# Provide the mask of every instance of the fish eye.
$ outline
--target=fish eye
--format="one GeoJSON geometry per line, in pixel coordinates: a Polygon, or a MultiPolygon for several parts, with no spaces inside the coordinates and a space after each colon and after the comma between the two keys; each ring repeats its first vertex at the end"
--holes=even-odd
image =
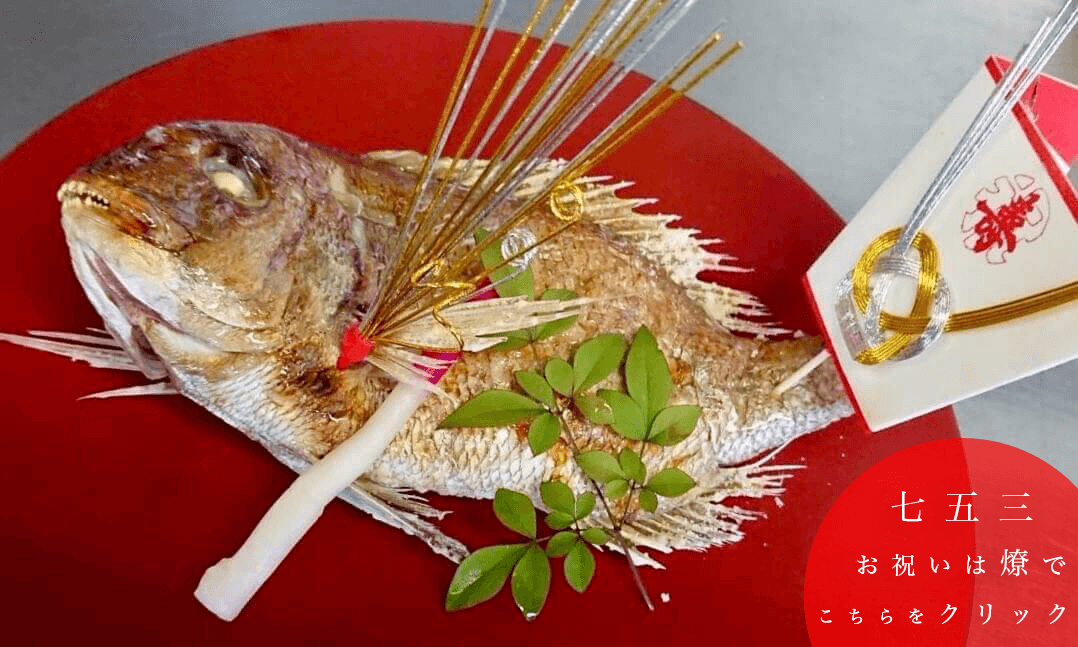
{"type": "Polygon", "coordinates": [[[207,153],[202,162],[202,169],[218,190],[239,203],[251,207],[264,206],[268,200],[268,193],[265,187],[261,166],[253,157],[234,146],[220,144],[212,147],[207,153]]]}

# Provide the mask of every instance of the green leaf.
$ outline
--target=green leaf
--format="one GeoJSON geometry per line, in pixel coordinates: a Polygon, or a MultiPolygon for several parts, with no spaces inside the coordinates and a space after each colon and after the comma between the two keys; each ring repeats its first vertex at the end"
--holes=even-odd
{"type": "Polygon", "coordinates": [[[495,336],[505,337],[505,340],[493,346],[487,350],[494,351],[507,351],[519,349],[529,344],[532,340],[527,331],[510,331],[495,336]]]}
{"type": "Polygon", "coordinates": [[[577,534],[571,531],[561,531],[556,534],[548,541],[546,549],[547,555],[551,557],[561,557],[568,553],[571,548],[577,541],[577,534]]]}
{"type": "Polygon", "coordinates": [[[574,516],[578,520],[586,518],[594,509],[596,501],[596,495],[589,491],[582,493],[577,497],[574,516]]]}
{"type": "Polygon", "coordinates": [[[615,500],[620,498],[626,494],[629,490],[629,484],[627,480],[618,478],[610,481],[606,484],[605,491],[607,498],[611,500],[615,500]]]}
{"type": "Polygon", "coordinates": [[[641,508],[649,512],[653,512],[657,509],[658,501],[656,494],[650,490],[644,489],[639,491],[639,503],[641,508]]]}
{"type": "Polygon", "coordinates": [[[614,420],[613,408],[604,400],[595,395],[589,394],[578,394],[573,397],[574,404],[581,414],[590,421],[596,424],[604,425],[612,423],[614,420]]]}
{"type": "Polygon", "coordinates": [[[589,477],[600,483],[605,483],[613,479],[624,477],[617,460],[614,456],[602,451],[596,450],[582,453],[576,456],[576,462],[589,477]]]}
{"type": "Polygon", "coordinates": [[[491,546],[477,550],[463,560],[457,568],[448,590],[445,605],[447,612],[470,607],[490,599],[502,588],[512,569],[529,548],[530,544],[491,546]]]}
{"type": "Polygon", "coordinates": [[[601,388],[596,394],[601,398],[612,408],[614,421],[609,425],[617,433],[631,440],[641,440],[645,437],[647,429],[647,422],[640,406],[626,394],[616,391],[601,388]]]}
{"type": "Polygon", "coordinates": [[[520,534],[534,539],[536,535],[536,517],[534,508],[529,498],[524,494],[503,488],[499,488],[496,492],[493,503],[494,512],[498,519],[508,528],[520,534]]]}
{"type": "Polygon", "coordinates": [[[545,519],[546,525],[552,529],[557,530],[561,530],[567,528],[574,523],[575,520],[573,514],[556,511],[548,514],[545,519]]]}
{"type": "Polygon", "coordinates": [[[551,568],[545,552],[538,546],[533,544],[518,562],[512,573],[511,588],[514,600],[527,620],[532,621],[543,607],[549,591],[551,580],[551,568]]]}
{"type": "Polygon", "coordinates": [[[557,300],[561,301],[574,299],[578,297],[578,294],[572,290],[560,288],[553,288],[547,290],[541,295],[540,300],[557,300]]]}
{"type": "Polygon", "coordinates": [[[587,588],[595,572],[595,559],[586,544],[578,542],[569,550],[563,565],[565,578],[571,587],[579,593],[583,593],[587,588]]]}
{"type": "Polygon", "coordinates": [[[547,362],[544,372],[546,379],[553,389],[562,394],[567,396],[572,394],[573,379],[573,369],[565,360],[558,358],[552,358],[547,362]]]}
{"type": "Polygon", "coordinates": [[[620,466],[628,478],[641,484],[646,479],[647,473],[646,468],[638,454],[629,448],[625,448],[619,454],[618,458],[620,466]]]}
{"type": "Polygon", "coordinates": [[[653,492],[664,497],[674,497],[679,496],[687,492],[695,485],[695,481],[686,473],[680,469],[671,467],[662,470],[654,475],[648,482],[646,487],[653,492]]]}
{"type": "Polygon", "coordinates": [[[523,395],[508,390],[490,390],[479,394],[463,404],[452,413],[441,423],[440,428],[478,427],[489,427],[500,426],[517,422],[533,417],[545,411],[541,404],[523,395]]]}
{"type": "Polygon", "coordinates": [[[610,538],[607,532],[601,528],[593,527],[585,529],[582,533],[583,539],[595,545],[602,545],[608,542],[610,538]]]}
{"type": "Polygon", "coordinates": [[[666,408],[659,412],[652,424],[647,440],[655,444],[667,446],[674,445],[680,442],[690,435],[694,429],[701,414],[701,407],[694,405],[675,405],[666,408]]]}
{"type": "Polygon", "coordinates": [[[573,393],[581,392],[602,381],[618,368],[625,353],[626,343],[622,335],[612,334],[606,334],[591,339],[581,344],[574,354],[573,363],[574,382],[573,393]]]}
{"type": "Polygon", "coordinates": [[[519,371],[515,373],[515,379],[527,395],[540,402],[552,408],[555,406],[554,393],[544,377],[533,371],[519,371]]]}
{"type": "MultiPolygon", "coordinates": [[[[532,330],[532,338],[537,341],[548,338],[559,334],[571,327],[577,320],[579,316],[571,316],[535,326],[532,330]]],[[[565,289],[549,289],[543,293],[539,300],[568,300],[576,298],[578,295],[573,291],[565,289]]]]}
{"type": "Polygon", "coordinates": [[[667,363],[653,335],[645,326],[641,326],[634,337],[626,358],[625,369],[626,387],[630,396],[638,403],[646,416],[649,424],[665,405],[672,390],[672,382],[667,363]]]}
{"type": "MultiPolygon", "coordinates": [[[[527,296],[530,300],[534,295],[534,279],[530,268],[526,268],[516,276],[496,286],[495,290],[500,297],[527,296]]],[[[489,270],[500,265],[504,259],[501,252],[501,240],[494,242],[481,251],[480,255],[482,263],[485,269],[489,270]]],[[[516,270],[511,266],[506,266],[490,274],[490,281],[494,284],[506,277],[512,275],[516,270]]],[[[477,243],[482,243],[488,238],[489,233],[481,229],[475,232],[475,239],[477,243]]]]}
{"type": "Polygon", "coordinates": [[[561,433],[561,425],[559,419],[549,412],[544,412],[532,421],[529,427],[528,436],[529,445],[534,455],[538,455],[550,449],[557,441],[561,433]]]}
{"type": "Polygon", "coordinates": [[[574,510],[574,497],[571,489],[564,483],[556,481],[546,481],[541,483],[540,488],[541,499],[551,510],[568,514],[573,514],[574,510]]]}

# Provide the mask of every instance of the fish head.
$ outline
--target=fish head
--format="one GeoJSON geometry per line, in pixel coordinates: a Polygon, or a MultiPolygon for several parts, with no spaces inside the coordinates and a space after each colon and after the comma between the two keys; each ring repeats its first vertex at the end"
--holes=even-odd
{"type": "Polygon", "coordinates": [[[166,367],[182,362],[203,364],[227,354],[262,352],[280,345],[281,326],[290,304],[303,303],[287,313],[292,326],[316,326],[338,309],[355,282],[354,246],[326,233],[327,226],[347,220],[344,207],[328,187],[335,161],[294,137],[266,126],[225,122],[196,122],[154,126],[139,138],[77,171],[59,190],[63,224],[77,277],[108,328],[149,376],[164,376],[151,360],[162,358],[166,367]],[[317,292],[297,295],[297,283],[320,286],[317,292]],[[330,280],[323,274],[339,269],[330,280]]]}

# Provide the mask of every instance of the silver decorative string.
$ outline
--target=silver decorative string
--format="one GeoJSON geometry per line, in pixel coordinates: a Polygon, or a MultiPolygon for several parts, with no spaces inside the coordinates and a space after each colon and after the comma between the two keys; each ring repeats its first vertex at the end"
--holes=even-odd
{"type": "Polygon", "coordinates": [[[538,253],[538,249],[534,247],[537,241],[537,237],[530,229],[518,227],[507,233],[502,242],[500,248],[502,258],[511,259],[508,265],[514,269],[510,277],[514,278],[528,268],[538,253]]]}
{"type": "Polygon", "coordinates": [[[912,213],[900,238],[893,251],[894,254],[906,254],[914,237],[923,227],[936,208],[979,152],[995,132],[1003,120],[1041,72],[1046,64],[1078,21],[1078,0],[1068,0],[1053,18],[1045,20],[1027,45],[1022,49],[1009,69],[981,109],[912,213]]]}

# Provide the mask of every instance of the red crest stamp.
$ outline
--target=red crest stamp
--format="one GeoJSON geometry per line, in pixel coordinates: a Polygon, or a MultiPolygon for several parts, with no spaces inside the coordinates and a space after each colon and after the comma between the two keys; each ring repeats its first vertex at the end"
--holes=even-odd
{"type": "Polygon", "coordinates": [[[1028,243],[1041,237],[1047,226],[1050,208],[1047,193],[1036,185],[1035,179],[1028,175],[1021,174],[1011,177],[1004,176],[996,179],[991,187],[983,188],[976,193],[974,209],[965,213],[962,222],[961,229],[966,235],[964,245],[976,254],[984,254],[987,262],[991,264],[1005,263],[1007,256],[1015,251],[1020,241],[1028,243]]]}

